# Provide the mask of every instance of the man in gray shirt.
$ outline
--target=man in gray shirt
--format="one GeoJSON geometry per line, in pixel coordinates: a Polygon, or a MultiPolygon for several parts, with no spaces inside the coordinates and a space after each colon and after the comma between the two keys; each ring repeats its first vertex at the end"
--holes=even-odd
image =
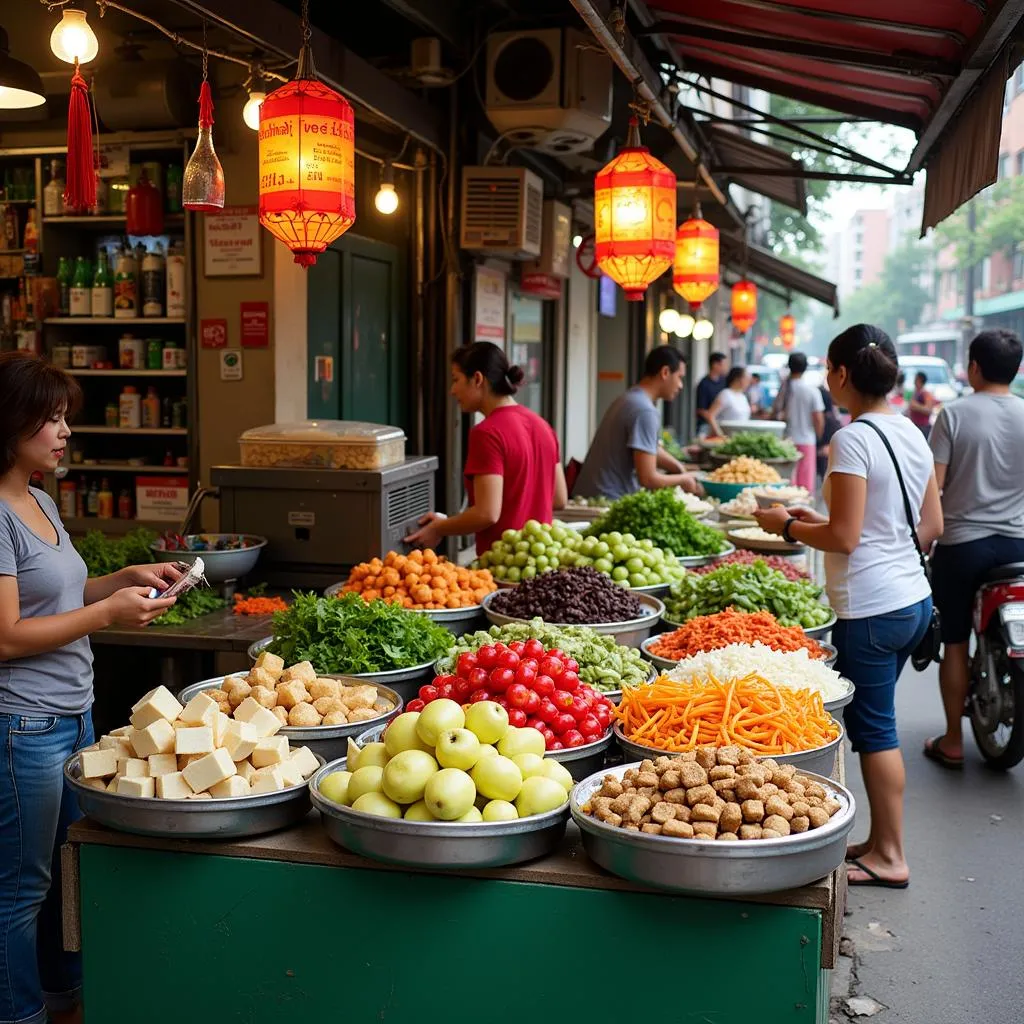
{"type": "Polygon", "coordinates": [[[938,485],[941,489],[945,529],[932,560],[934,601],[940,613],[945,652],[940,668],[940,683],[947,723],[946,734],[926,742],[925,756],[949,768],[963,767],[962,718],[969,685],[968,641],[970,637],[973,596],[986,572],[998,566],[1024,560],[1024,402],[1008,389],[1022,363],[1022,342],[1014,332],[996,329],[982,332],[970,343],[968,378],[974,393],[941,409],[930,436],[938,485]]]}
{"type": "Polygon", "coordinates": [[[677,396],[682,387],[685,365],[677,349],[667,345],[654,348],[647,356],[642,379],[612,403],[600,423],[573,489],[573,495],[584,497],[606,497],[614,500],[643,488],[652,489],[680,486],[693,494],[701,490],[694,475],[684,472],[682,465],[665,451],[660,443],[661,419],[655,403],[659,399],[669,401],[677,396]]]}

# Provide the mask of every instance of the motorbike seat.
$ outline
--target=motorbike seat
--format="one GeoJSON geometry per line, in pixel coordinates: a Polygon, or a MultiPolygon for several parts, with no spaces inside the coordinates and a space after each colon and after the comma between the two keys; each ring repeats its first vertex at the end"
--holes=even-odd
{"type": "Polygon", "coordinates": [[[993,568],[984,574],[981,581],[983,583],[992,583],[1011,580],[1019,578],[1024,579],[1024,562],[1011,563],[993,568]]]}

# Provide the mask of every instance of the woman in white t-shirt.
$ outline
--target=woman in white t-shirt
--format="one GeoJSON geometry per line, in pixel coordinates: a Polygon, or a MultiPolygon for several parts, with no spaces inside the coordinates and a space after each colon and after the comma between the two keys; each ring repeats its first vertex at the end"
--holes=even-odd
{"type": "Polygon", "coordinates": [[[720,422],[747,421],[752,418],[751,406],[746,393],[750,383],[750,376],[745,367],[737,367],[730,368],[726,380],[726,386],[715,399],[708,412],[713,435],[721,436],[722,432],[719,428],[720,422]]]}
{"type": "Polygon", "coordinates": [[[942,513],[931,453],[919,430],[907,418],[894,414],[886,401],[898,374],[897,356],[890,338],[878,327],[857,324],[833,339],[828,352],[828,387],[837,404],[848,409],[852,422],[833,435],[823,494],[830,514],[826,517],[806,509],[771,509],[756,513],[762,528],[825,552],[826,591],[839,619],[831,637],[839,652],[835,669],[856,684],[855,696],[843,715],[847,733],[860,760],[872,818],[868,840],[848,850],[848,884],[906,888],[910,877],[903,846],[903,802],[905,775],[895,721],[895,685],[907,660],[926,632],[932,611],[930,587],[914,547],[894,463],[875,427],[886,437],[900,468],[915,517],[919,540],[925,551],[943,531],[942,513]]]}

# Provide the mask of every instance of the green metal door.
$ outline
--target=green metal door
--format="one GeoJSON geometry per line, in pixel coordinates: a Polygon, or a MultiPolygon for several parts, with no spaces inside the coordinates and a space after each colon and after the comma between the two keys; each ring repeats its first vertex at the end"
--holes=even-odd
{"type": "Polygon", "coordinates": [[[308,294],[308,407],[310,417],[367,421],[407,427],[407,404],[404,400],[407,353],[406,325],[403,314],[404,272],[399,249],[389,244],[345,235],[327,250],[309,271],[308,294]]]}

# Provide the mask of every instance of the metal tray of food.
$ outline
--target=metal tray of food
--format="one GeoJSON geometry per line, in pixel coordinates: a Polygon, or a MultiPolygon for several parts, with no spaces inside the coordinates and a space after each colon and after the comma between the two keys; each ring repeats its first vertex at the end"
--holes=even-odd
{"type": "MultiPolygon", "coordinates": [[[[130,796],[95,789],[81,782],[79,756],[76,752],[64,764],[64,779],[73,790],[83,813],[101,824],[119,831],[154,837],[197,839],[232,839],[256,836],[292,826],[302,820],[311,808],[307,781],[277,792],[242,797],[201,800],[177,800],[130,796]]],[[[325,759],[317,755],[322,768],[325,759]]]]}
{"type": "MultiPolygon", "coordinates": [[[[834,718],[839,730],[839,734],[836,739],[825,745],[811,750],[787,754],[758,755],[759,760],[770,758],[780,764],[793,763],[799,770],[829,776],[833,772],[838,751],[845,737],[845,731],[841,721],[834,718]]],[[[617,721],[613,724],[613,734],[618,745],[628,760],[653,759],[660,756],[671,756],[671,752],[639,744],[627,739],[623,732],[621,722],[617,721]]]]}
{"type": "MultiPolygon", "coordinates": [[[[304,727],[282,726],[278,733],[287,737],[293,746],[307,746],[316,754],[328,761],[343,756],[347,749],[347,738],[356,736],[371,725],[384,725],[403,710],[404,700],[394,689],[375,683],[379,696],[394,702],[394,709],[375,718],[342,725],[304,727]]],[[[177,694],[178,701],[184,705],[201,691],[220,688],[223,681],[232,676],[219,676],[189,685],[177,694]]],[[[367,681],[357,677],[331,676],[330,678],[356,685],[367,681]]]]}
{"type": "Polygon", "coordinates": [[[848,686],[847,692],[842,696],[829,701],[824,701],[824,708],[829,713],[839,722],[843,723],[843,710],[853,700],[855,693],[855,687],[853,682],[843,677],[841,677],[848,686]]]}
{"type": "Polygon", "coordinates": [[[681,839],[629,831],[606,824],[585,813],[582,809],[609,773],[619,780],[632,765],[624,765],[597,773],[576,785],[571,796],[571,813],[582,834],[584,848],[591,859],[609,872],[637,883],[674,891],[728,897],[743,897],[798,888],[826,876],[843,863],[855,816],[855,799],[846,788],[825,777],[805,772],[843,804],[840,810],[821,828],[774,839],[727,842],[704,839],[681,839]]]}
{"type": "MultiPolygon", "coordinates": [[[[664,604],[660,599],[646,594],[636,594],[637,600],[650,609],[648,613],[639,618],[615,623],[582,623],[597,633],[613,636],[618,644],[629,647],[636,647],[649,636],[657,623],[664,613],[664,604]]],[[[494,596],[493,592],[484,599],[482,606],[490,623],[499,626],[511,623],[527,624],[532,620],[510,617],[491,610],[489,606],[494,596]]],[[[558,628],[571,624],[547,623],[558,628]]]]}
{"type": "Polygon", "coordinates": [[[815,627],[805,627],[804,631],[807,636],[820,640],[825,637],[829,636],[838,619],[834,610],[829,619],[822,625],[815,627]]]}
{"type": "MultiPolygon", "coordinates": [[[[669,659],[656,655],[649,648],[664,635],[659,634],[650,637],[641,643],[640,648],[643,655],[658,669],[666,672],[670,671],[678,665],[678,661],[684,659],[669,659]]],[[[835,647],[822,641],[817,641],[825,654],[824,662],[829,668],[834,665],[838,653],[835,647]]]]}
{"type": "MultiPolygon", "coordinates": [[[[419,665],[376,673],[346,674],[318,672],[323,678],[344,679],[353,679],[359,682],[367,682],[385,686],[393,690],[405,701],[415,698],[420,687],[434,677],[434,662],[430,661],[419,665]]],[[[247,653],[251,663],[255,664],[261,652],[271,644],[274,638],[270,636],[255,642],[249,646],[247,653]]]]}
{"type": "Polygon", "coordinates": [[[563,839],[569,815],[568,801],[561,808],[528,818],[510,821],[464,823],[424,822],[385,818],[356,811],[326,799],[319,792],[319,785],[324,776],[345,768],[345,760],[341,759],[320,768],[311,778],[308,788],[313,805],[320,812],[323,825],[330,838],[353,853],[384,863],[441,870],[461,870],[499,867],[528,861],[551,853],[563,839]]]}
{"type": "MultiPolygon", "coordinates": [[[[484,620],[483,612],[480,605],[474,605],[468,608],[446,609],[422,609],[410,608],[409,611],[427,616],[457,636],[467,632],[472,632],[481,627],[484,620]]],[[[338,582],[327,587],[324,591],[324,597],[336,597],[340,592],[345,582],[338,582]]]]}
{"type": "Polygon", "coordinates": [[[735,546],[727,541],[724,548],[716,554],[704,555],[678,556],[677,559],[679,564],[685,567],[699,567],[711,564],[716,561],[735,552],[735,546]]]}

